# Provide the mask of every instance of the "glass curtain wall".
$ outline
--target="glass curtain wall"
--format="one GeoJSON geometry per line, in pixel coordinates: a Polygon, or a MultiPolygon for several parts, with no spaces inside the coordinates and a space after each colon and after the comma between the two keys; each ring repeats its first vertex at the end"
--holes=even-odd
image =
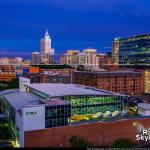
{"type": "Polygon", "coordinates": [[[79,115],[90,114],[94,114],[98,112],[102,112],[103,113],[107,111],[111,111],[112,112],[116,110],[117,110],[121,111],[125,105],[124,100],[125,99],[121,96],[111,96],[105,95],[101,96],[95,95],[81,95],[77,96],[66,96],[62,97],[62,99],[70,103],[71,103],[72,107],[72,115],[79,115]]]}
{"type": "Polygon", "coordinates": [[[51,106],[46,106],[45,111],[45,127],[48,128],[61,126],[65,126],[69,124],[70,123],[71,111],[71,105],[69,104],[65,105],[51,106]]]}

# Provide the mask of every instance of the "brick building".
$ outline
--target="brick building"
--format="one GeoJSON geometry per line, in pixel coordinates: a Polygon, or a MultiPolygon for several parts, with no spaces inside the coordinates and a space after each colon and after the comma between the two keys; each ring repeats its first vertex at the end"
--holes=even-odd
{"type": "Polygon", "coordinates": [[[40,73],[57,73],[63,75],[71,75],[73,70],[74,69],[40,69],[40,73]]]}
{"type": "Polygon", "coordinates": [[[102,122],[93,123],[83,124],[72,126],[68,126],[56,128],[51,128],[44,130],[33,131],[29,131],[25,132],[24,141],[25,139],[25,147],[70,147],[69,140],[72,136],[76,135],[81,138],[90,141],[94,145],[99,147],[100,146],[104,147],[104,146],[108,147],[110,146],[111,148],[112,143],[119,138],[128,138],[132,140],[132,141],[136,143],[136,126],[132,126],[135,124],[141,124],[145,127],[148,128],[149,126],[150,120],[149,118],[145,119],[135,119],[121,120],[119,121],[102,123],[102,122]],[[41,137],[43,138],[38,138],[41,137]]]}
{"type": "Polygon", "coordinates": [[[16,75],[12,73],[9,73],[5,74],[7,73],[3,73],[1,74],[0,72],[0,81],[7,81],[5,82],[10,81],[11,81],[11,80],[16,78],[16,75]]]}
{"type": "Polygon", "coordinates": [[[110,146],[116,140],[121,137],[130,139],[134,142],[136,142],[136,132],[138,127],[142,125],[145,128],[149,128],[150,118],[150,104],[142,103],[143,107],[148,106],[148,109],[141,109],[136,116],[130,114],[126,111],[128,106],[126,102],[128,98],[126,95],[108,91],[103,90],[91,87],[74,84],[58,84],[51,83],[37,84],[31,84],[29,79],[21,77],[19,82],[20,84],[19,89],[13,89],[0,92],[0,109],[3,114],[7,115],[9,121],[9,125],[16,142],[22,147],[70,147],[69,141],[71,137],[76,135],[82,139],[90,141],[95,146],[110,146]]]}
{"type": "Polygon", "coordinates": [[[69,75],[63,75],[56,73],[52,74],[40,74],[40,83],[71,83],[71,76],[69,75]]]}
{"type": "Polygon", "coordinates": [[[83,72],[75,71],[73,75],[73,82],[79,84],[84,85],[91,86],[102,89],[114,92],[116,92],[124,94],[139,94],[144,92],[144,77],[142,72],[128,71],[113,71],[89,72],[85,71],[83,72]]]}
{"type": "Polygon", "coordinates": [[[15,67],[11,65],[0,65],[0,72],[15,72],[15,67]]]}
{"type": "Polygon", "coordinates": [[[66,68],[66,66],[56,65],[41,65],[37,66],[33,66],[33,68],[31,65],[29,69],[27,68],[24,69],[24,77],[26,77],[30,79],[31,79],[32,84],[33,83],[71,83],[72,77],[72,73],[74,69],[72,67],[70,68],[66,68]]]}

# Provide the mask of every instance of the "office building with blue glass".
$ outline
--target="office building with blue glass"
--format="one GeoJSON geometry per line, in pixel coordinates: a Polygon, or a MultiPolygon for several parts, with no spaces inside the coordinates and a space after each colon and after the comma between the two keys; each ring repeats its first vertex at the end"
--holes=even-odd
{"type": "Polygon", "coordinates": [[[141,65],[150,66],[150,34],[144,34],[142,35],[136,35],[124,38],[115,38],[114,42],[113,43],[112,55],[113,61],[115,64],[126,65],[141,65]]]}

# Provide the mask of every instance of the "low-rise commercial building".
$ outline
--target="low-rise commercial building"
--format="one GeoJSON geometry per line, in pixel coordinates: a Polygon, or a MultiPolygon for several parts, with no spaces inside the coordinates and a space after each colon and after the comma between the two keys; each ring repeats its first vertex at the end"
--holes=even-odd
{"type": "Polygon", "coordinates": [[[13,57],[15,58],[11,57],[0,57],[0,65],[19,65],[24,64],[24,62],[22,58],[23,57],[13,57]]]}
{"type": "Polygon", "coordinates": [[[34,74],[28,73],[24,75],[24,77],[29,78],[31,81],[31,83],[65,83],[63,84],[67,83],[71,83],[72,82],[72,78],[71,75],[64,75],[56,73],[42,73],[34,74]]]}
{"type": "Polygon", "coordinates": [[[11,81],[11,80],[16,78],[16,74],[14,73],[0,73],[0,81],[7,81],[5,82],[11,81]]]}
{"type": "Polygon", "coordinates": [[[82,71],[84,72],[75,71],[73,75],[73,82],[77,84],[90,86],[106,90],[120,93],[125,94],[139,94],[144,92],[144,77],[142,72],[128,71],[121,71],[117,70],[119,71],[102,71],[98,72],[82,71]]]}
{"type": "Polygon", "coordinates": [[[9,65],[9,59],[6,57],[1,57],[0,60],[0,65],[9,65]]]}
{"type": "Polygon", "coordinates": [[[17,143],[22,147],[69,147],[71,146],[69,142],[70,138],[76,135],[86,140],[91,141],[94,146],[111,146],[112,143],[120,137],[126,138],[130,138],[134,142],[136,142],[136,132],[139,125],[143,125],[145,128],[149,127],[150,120],[149,115],[150,114],[146,115],[146,118],[142,118],[143,115],[139,112],[140,117],[135,117],[128,119],[129,118],[124,119],[124,115],[126,111],[128,106],[127,102],[128,96],[112,92],[91,87],[74,84],[57,84],[51,83],[37,84],[31,84],[29,79],[25,78],[20,78],[20,86],[18,90],[8,90],[0,92],[0,112],[5,114],[7,116],[10,127],[17,143]]]}
{"type": "Polygon", "coordinates": [[[8,73],[13,72],[14,74],[15,70],[15,66],[11,65],[0,65],[0,72],[2,73],[7,72],[8,73]]]}
{"type": "Polygon", "coordinates": [[[40,83],[65,83],[63,84],[67,83],[71,83],[71,75],[62,75],[57,73],[47,74],[43,74],[45,73],[41,74],[40,75],[40,83]]]}
{"type": "Polygon", "coordinates": [[[31,65],[34,67],[38,67],[39,69],[39,73],[51,74],[56,73],[63,75],[71,75],[74,69],[74,68],[68,65],[60,65],[54,64],[56,65],[31,65]]]}
{"type": "Polygon", "coordinates": [[[74,69],[40,69],[40,73],[47,73],[51,74],[56,73],[62,75],[71,75],[74,69]]]}
{"type": "MultiPolygon", "coordinates": [[[[32,144],[35,144],[34,139],[41,137],[41,142],[36,143],[37,148],[42,145],[46,147],[51,143],[43,142],[46,140],[43,134],[47,132],[48,136],[52,139],[53,137],[50,136],[52,132],[55,132],[57,126],[61,131],[62,125],[66,127],[71,126],[74,128],[80,128],[80,126],[75,126],[78,124],[85,124],[80,120],[86,120],[86,123],[92,124],[91,120],[95,119],[96,123],[98,120],[97,112],[103,114],[104,120],[107,118],[108,110],[110,114],[116,111],[121,112],[126,106],[126,96],[116,93],[89,87],[79,85],[71,84],[52,84],[48,83],[44,84],[30,84],[30,80],[25,78],[20,78],[20,86],[19,90],[9,90],[0,92],[0,107],[1,111],[7,116],[13,133],[16,139],[21,146],[22,147],[32,147],[32,144]],[[39,133],[42,129],[42,133],[40,137],[38,133],[33,139],[32,137],[35,132],[39,133]],[[30,133],[30,141],[28,137],[30,133]],[[96,118],[94,117],[96,113],[96,118]],[[52,129],[50,132],[50,128],[52,129]]],[[[67,132],[65,136],[69,136],[69,132],[67,132]]],[[[77,132],[79,136],[81,131],[81,130],[77,132]]],[[[58,145],[61,144],[59,140],[58,141],[58,145]]],[[[63,136],[60,131],[61,138],[63,136]]],[[[58,138],[54,137],[56,140],[58,138]]],[[[56,143],[53,145],[56,146],[56,143]]]]}

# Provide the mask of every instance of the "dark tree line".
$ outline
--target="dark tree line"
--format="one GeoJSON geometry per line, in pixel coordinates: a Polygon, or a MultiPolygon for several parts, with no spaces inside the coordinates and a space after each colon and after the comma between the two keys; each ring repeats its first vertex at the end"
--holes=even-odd
{"type": "Polygon", "coordinates": [[[13,79],[10,81],[6,81],[8,82],[4,81],[2,82],[1,80],[0,84],[1,82],[0,87],[0,91],[4,90],[11,89],[19,88],[19,79],[17,78],[13,79]]]}

